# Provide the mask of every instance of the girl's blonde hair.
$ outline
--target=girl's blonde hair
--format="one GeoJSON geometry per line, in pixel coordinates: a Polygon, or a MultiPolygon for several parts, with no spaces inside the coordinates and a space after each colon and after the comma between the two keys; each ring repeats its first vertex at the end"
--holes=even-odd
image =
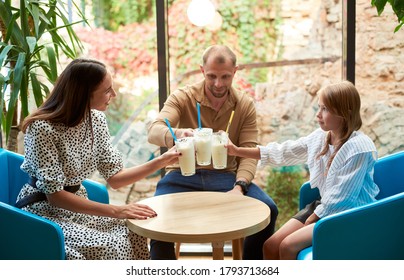
{"type": "MultiPolygon", "coordinates": [[[[355,86],[350,81],[345,81],[338,83],[329,85],[319,90],[318,95],[322,100],[325,106],[329,110],[331,114],[341,117],[343,119],[341,133],[341,140],[335,149],[334,153],[331,156],[327,164],[327,169],[329,168],[335,155],[342,146],[349,138],[353,131],[359,130],[362,126],[362,122],[360,114],[361,101],[360,96],[355,86]]],[[[318,157],[324,155],[328,152],[331,141],[331,135],[329,132],[326,139],[326,144],[323,149],[318,155],[318,157]]]]}

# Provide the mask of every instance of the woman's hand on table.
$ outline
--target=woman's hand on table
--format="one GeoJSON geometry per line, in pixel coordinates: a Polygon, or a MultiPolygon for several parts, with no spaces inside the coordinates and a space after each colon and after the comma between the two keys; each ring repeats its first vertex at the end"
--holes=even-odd
{"type": "Polygon", "coordinates": [[[137,219],[145,219],[152,218],[157,216],[157,213],[150,207],[146,205],[135,203],[131,203],[120,207],[118,214],[118,218],[137,219]]]}

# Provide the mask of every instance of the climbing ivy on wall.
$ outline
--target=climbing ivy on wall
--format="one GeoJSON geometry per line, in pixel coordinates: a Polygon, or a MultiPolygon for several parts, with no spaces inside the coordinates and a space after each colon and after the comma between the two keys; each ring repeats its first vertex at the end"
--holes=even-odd
{"type": "MultiPolygon", "coordinates": [[[[186,0],[168,0],[169,48],[171,73],[175,76],[197,69],[200,62],[202,50],[213,44],[227,44],[236,52],[240,63],[263,62],[273,59],[275,46],[277,15],[280,0],[244,0],[218,1],[217,11],[221,14],[223,21],[221,28],[215,31],[195,26],[190,23],[186,15],[186,11],[190,1],[186,0]]],[[[129,66],[141,65],[142,69],[129,67],[129,71],[139,70],[144,76],[147,71],[156,71],[156,65],[146,65],[145,60],[140,64],[135,62],[138,57],[143,58],[146,52],[149,56],[155,56],[156,52],[155,19],[155,0],[93,0],[93,8],[97,13],[98,23],[106,29],[113,31],[108,34],[108,39],[112,44],[93,48],[100,50],[105,48],[110,49],[112,45],[116,51],[116,57],[110,52],[105,58],[113,63],[118,72],[129,66]],[[122,62],[122,68],[118,65],[122,62]]],[[[251,71],[247,74],[251,83],[266,79],[265,70],[259,69],[251,71]]],[[[92,45],[101,44],[106,37],[88,39],[83,33],[83,40],[90,40],[92,45]]],[[[155,59],[147,59],[151,63],[156,63],[155,59]]],[[[98,50],[98,55],[102,54],[98,50]]]]}
{"type": "MultiPolygon", "coordinates": [[[[171,64],[175,72],[182,73],[193,70],[200,64],[202,50],[213,44],[224,44],[230,46],[236,53],[238,57],[239,63],[263,62],[273,59],[275,47],[276,29],[277,20],[276,16],[279,5],[279,0],[246,0],[218,1],[217,11],[222,15],[223,23],[220,29],[216,31],[210,31],[210,29],[193,26],[183,14],[190,2],[186,0],[178,0],[173,3],[169,10],[169,30],[170,38],[169,42],[170,50],[171,64]]],[[[265,74],[265,70],[256,70],[250,72],[250,82],[255,82],[259,80],[266,80],[265,74]]]]}
{"type": "Polygon", "coordinates": [[[126,1],[118,0],[92,0],[93,13],[95,17],[96,25],[112,31],[116,31],[120,26],[122,26],[134,23],[140,23],[148,21],[155,13],[155,0],[124,0],[126,1]]]}

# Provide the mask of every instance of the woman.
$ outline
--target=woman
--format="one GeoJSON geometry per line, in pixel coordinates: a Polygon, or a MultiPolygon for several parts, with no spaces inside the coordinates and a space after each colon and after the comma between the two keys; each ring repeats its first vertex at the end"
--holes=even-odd
{"type": "Polygon", "coordinates": [[[309,170],[311,187],[319,189],[321,200],[313,202],[287,222],[272,236],[264,242],[263,251],[265,259],[296,259],[298,252],[312,244],[313,229],[316,222],[323,217],[375,201],[375,197],[379,190],[373,179],[373,170],[377,157],[375,145],[369,137],[358,131],[362,124],[360,113],[360,96],[354,85],[347,80],[340,83],[333,84],[321,89],[318,94],[318,112],[316,116],[320,127],[309,135],[294,141],[287,141],[283,143],[270,143],[266,146],[259,146],[255,148],[238,148],[231,143],[227,144],[229,154],[244,157],[250,157],[258,159],[273,166],[286,166],[307,163],[309,170]]]}
{"type": "Polygon", "coordinates": [[[123,168],[122,156],[112,147],[104,113],[112,99],[117,96],[112,86],[112,78],[103,63],[89,59],[76,59],[69,64],[58,79],[48,99],[33,113],[27,117],[23,125],[25,150],[25,158],[21,167],[30,177],[29,182],[24,185],[17,199],[17,203],[25,210],[49,219],[60,225],[65,235],[66,259],[150,259],[146,239],[133,233],[128,230],[123,219],[145,219],[157,216],[154,210],[147,206],[138,203],[120,206],[98,203],[88,199],[86,189],[80,184],[97,170],[114,189],[131,184],[178,160],[179,153],[174,148],[162,155],[144,164],[129,168],[123,168]],[[42,200],[33,201],[29,199],[43,196],[42,200]]]}

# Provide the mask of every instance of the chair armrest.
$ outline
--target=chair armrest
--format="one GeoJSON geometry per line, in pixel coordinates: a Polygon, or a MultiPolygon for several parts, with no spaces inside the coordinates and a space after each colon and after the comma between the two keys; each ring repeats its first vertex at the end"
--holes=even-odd
{"type": "Polygon", "coordinates": [[[341,259],[345,260],[358,259],[364,260],[369,259],[385,260],[398,259],[404,259],[404,227],[402,216],[404,212],[404,193],[400,193],[364,206],[352,209],[326,217],[317,222],[314,228],[313,239],[313,259],[341,259]]]}
{"type": "Polygon", "coordinates": [[[82,181],[83,186],[86,188],[88,195],[89,199],[98,202],[102,203],[109,204],[109,196],[108,191],[105,185],[89,179],[82,181]]]}
{"type": "Polygon", "coordinates": [[[298,253],[297,260],[313,260],[312,251],[312,246],[309,247],[302,250],[298,253]]]}
{"type": "Polygon", "coordinates": [[[64,236],[61,228],[55,223],[36,215],[19,209],[4,203],[0,202],[0,259],[5,260],[16,260],[20,259],[31,260],[48,260],[57,259],[55,260],[65,259],[64,236]]]}
{"type": "Polygon", "coordinates": [[[308,204],[314,201],[315,200],[320,198],[319,191],[317,188],[312,189],[309,182],[306,182],[301,186],[299,196],[299,207],[300,211],[302,209],[308,204]]]}

